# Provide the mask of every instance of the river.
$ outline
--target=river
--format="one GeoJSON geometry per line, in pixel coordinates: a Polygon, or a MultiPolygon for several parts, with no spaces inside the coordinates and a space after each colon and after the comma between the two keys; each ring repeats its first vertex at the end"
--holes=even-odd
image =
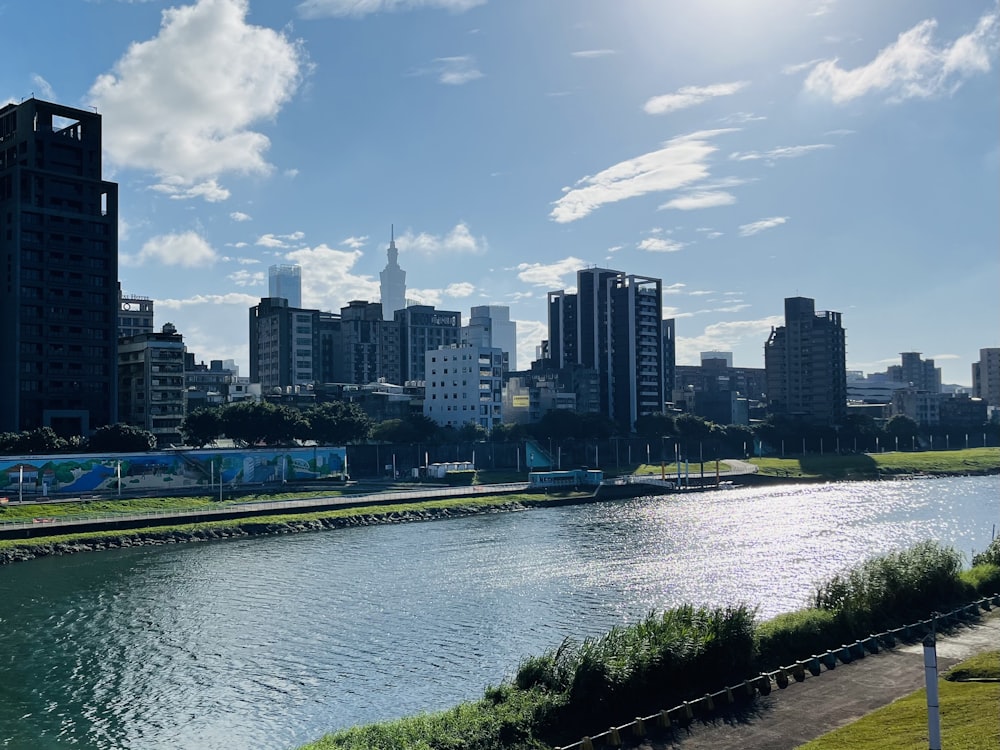
{"type": "Polygon", "coordinates": [[[0,568],[0,747],[29,750],[68,747],[129,750],[255,748],[287,750],[337,728],[449,707],[512,674],[521,658],[555,646],[565,637],[582,638],[681,603],[716,605],[749,602],[763,618],[804,606],[815,582],[867,557],[933,538],[969,556],[987,546],[1000,520],[1000,476],[908,481],[737,489],[415,523],[184,545],[147,547],[36,560],[0,568]]]}

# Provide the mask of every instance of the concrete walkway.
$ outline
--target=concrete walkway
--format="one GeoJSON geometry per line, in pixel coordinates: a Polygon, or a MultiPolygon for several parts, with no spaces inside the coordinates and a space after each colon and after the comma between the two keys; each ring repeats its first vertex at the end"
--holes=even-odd
{"type": "MultiPolygon", "coordinates": [[[[802,744],[858,719],[874,710],[924,687],[923,647],[919,643],[882,651],[877,655],[871,655],[813,677],[807,672],[805,682],[793,682],[784,690],[774,689],[768,697],[759,697],[750,715],[739,721],[717,721],[711,724],[695,723],[688,729],[679,729],[671,739],[630,745],[639,750],[792,750],[802,744]]],[[[1000,609],[983,615],[978,626],[961,626],[952,634],[938,636],[937,647],[939,668],[941,672],[973,654],[1000,648],[1000,609]]],[[[996,718],[1000,723],[1000,704],[996,718]]]]}

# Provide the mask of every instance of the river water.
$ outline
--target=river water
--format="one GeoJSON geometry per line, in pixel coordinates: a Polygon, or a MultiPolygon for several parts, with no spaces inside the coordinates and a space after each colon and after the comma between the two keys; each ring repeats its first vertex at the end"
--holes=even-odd
{"type": "Polygon", "coordinates": [[[932,538],[970,555],[986,546],[1000,521],[1000,476],[738,489],[418,523],[83,554],[0,567],[0,747],[33,750],[70,747],[143,749],[293,748],[336,728],[449,707],[512,674],[521,658],[555,646],[565,637],[582,638],[681,603],[716,605],[744,602],[756,606],[762,618],[805,606],[814,583],[867,557],[932,538]]]}

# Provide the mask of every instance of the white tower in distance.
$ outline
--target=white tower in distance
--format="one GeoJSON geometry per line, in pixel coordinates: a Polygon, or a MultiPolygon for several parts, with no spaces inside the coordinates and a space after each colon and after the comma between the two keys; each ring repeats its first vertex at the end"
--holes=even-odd
{"type": "Polygon", "coordinates": [[[393,320],[395,310],[405,309],[406,273],[398,264],[398,250],[395,245],[394,238],[394,227],[391,226],[391,240],[387,249],[388,261],[385,269],[380,272],[380,297],[384,320],[393,320]]]}

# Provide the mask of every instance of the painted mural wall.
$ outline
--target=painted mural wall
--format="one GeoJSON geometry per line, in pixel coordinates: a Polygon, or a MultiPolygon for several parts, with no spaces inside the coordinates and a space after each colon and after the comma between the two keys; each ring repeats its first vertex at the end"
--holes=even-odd
{"type": "Polygon", "coordinates": [[[224,486],[235,486],[342,477],[347,472],[345,447],[314,447],[283,449],[213,449],[100,455],[90,454],[68,454],[0,457],[0,495],[46,496],[55,494],[70,495],[117,490],[120,482],[122,491],[159,489],[170,490],[218,487],[220,475],[224,486]]]}

